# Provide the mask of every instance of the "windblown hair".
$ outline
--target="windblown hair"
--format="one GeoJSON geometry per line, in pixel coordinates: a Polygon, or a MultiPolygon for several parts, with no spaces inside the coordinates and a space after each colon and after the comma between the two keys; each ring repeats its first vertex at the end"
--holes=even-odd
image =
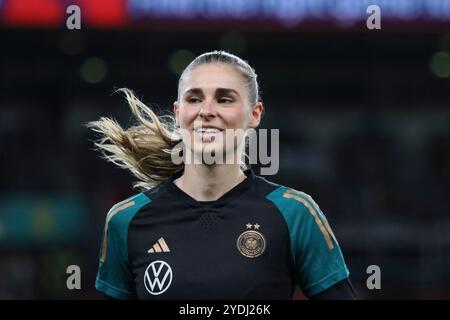
{"type": "MultiPolygon", "coordinates": [[[[124,130],[115,119],[103,117],[96,121],[89,122],[86,126],[102,136],[95,144],[106,160],[130,171],[139,180],[134,183],[134,187],[143,190],[147,189],[167,180],[174,174],[184,170],[184,163],[177,164],[172,161],[172,153],[180,154],[180,144],[182,137],[177,127],[174,116],[170,115],[157,116],[154,111],[137,98],[131,90],[124,88],[117,90],[124,94],[131,111],[137,121],[137,125],[124,130]]],[[[237,68],[242,75],[248,90],[250,103],[255,105],[259,100],[259,93],[256,73],[248,64],[239,57],[223,51],[213,51],[201,55],[194,59],[184,70],[180,77],[178,84],[178,100],[180,100],[180,92],[183,82],[189,73],[198,66],[210,63],[222,63],[231,65],[237,68]]],[[[245,169],[245,161],[240,164],[245,169]]]]}

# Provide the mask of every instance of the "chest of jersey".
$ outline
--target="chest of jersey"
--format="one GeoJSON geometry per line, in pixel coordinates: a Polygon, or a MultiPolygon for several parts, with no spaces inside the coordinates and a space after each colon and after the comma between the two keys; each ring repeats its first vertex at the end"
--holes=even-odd
{"type": "Polygon", "coordinates": [[[128,241],[129,261],[135,284],[136,292],[139,299],[269,299],[291,299],[295,285],[291,273],[290,247],[288,230],[286,224],[274,207],[260,201],[249,201],[245,203],[230,203],[219,208],[210,206],[194,207],[181,203],[160,202],[157,206],[149,206],[133,219],[128,232],[128,241]]]}

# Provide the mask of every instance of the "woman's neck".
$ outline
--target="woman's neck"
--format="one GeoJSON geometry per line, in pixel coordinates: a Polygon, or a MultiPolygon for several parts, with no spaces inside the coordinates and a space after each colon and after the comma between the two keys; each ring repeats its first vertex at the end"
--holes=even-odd
{"type": "Polygon", "coordinates": [[[179,179],[175,181],[176,185],[182,190],[197,201],[213,201],[218,199],[227,192],[243,181],[246,177],[238,164],[224,164],[209,166],[201,164],[187,164],[184,169],[184,173],[179,179]]]}

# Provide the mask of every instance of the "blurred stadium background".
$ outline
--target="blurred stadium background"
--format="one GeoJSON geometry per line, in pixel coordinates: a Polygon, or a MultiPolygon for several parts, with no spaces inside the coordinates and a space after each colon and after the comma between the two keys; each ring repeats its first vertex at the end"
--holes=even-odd
{"type": "Polygon", "coordinates": [[[350,270],[353,282],[361,299],[450,299],[450,0],[373,1],[355,0],[232,0],[73,0],[0,0],[0,299],[102,299],[93,287],[103,224],[107,212],[113,204],[133,194],[131,175],[100,159],[91,142],[95,137],[82,124],[105,115],[113,116],[126,126],[131,117],[123,100],[112,89],[125,86],[135,90],[144,101],[169,111],[176,96],[177,77],[185,65],[196,55],[213,49],[225,49],[248,60],[258,73],[266,109],[262,128],[280,128],[280,169],[278,174],[267,178],[312,194],[327,215],[341,246],[350,270]],[[66,267],[71,264],[80,265],[82,272],[82,289],[70,291],[66,288],[66,267]],[[67,30],[65,9],[73,3],[81,8],[81,30],[67,30]],[[381,6],[381,30],[367,30],[366,9],[371,3],[381,6]],[[369,291],[366,287],[368,265],[380,265],[382,289],[369,291]]]}

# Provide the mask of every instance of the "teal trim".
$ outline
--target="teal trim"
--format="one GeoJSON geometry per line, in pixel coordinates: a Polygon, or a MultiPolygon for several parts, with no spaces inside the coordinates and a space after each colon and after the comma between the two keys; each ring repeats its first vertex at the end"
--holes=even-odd
{"type": "Polygon", "coordinates": [[[297,245],[299,242],[299,232],[296,231],[300,229],[301,225],[300,224],[301,220],[296,209],[298,206],[298,201],[288,201],[293,199],[284,198],[283,195],[289,188],[284,186],[281,186],[275,190],[265,197],[269,200],[276,206],[286,222],[289,231],[291,243],[290,247],[291,255],[295,264],[295,268],[297,271],[298,252],[296,251],[297,245]]]}
{"type": "MultiPolygon", "coordinates": [[[[129,226],[133,218],[140,209],[152,201],[145,194],[140,193],[124,201],[119,205],[115,205],[109,212],[106,219],[107,229],[106,255],[104,261],[100,260],[96,283],[96,288],[101,291],[109,295],[107,292],[114,294],[117,296],[130,297],[134,295],[134,286],[132,273],[129,268],[128,253],[128,242],[127,244],[129,226]],[[126,205],[134,201],[134,204],[128,207],[126,205]],[[124,206],[127,208],[119,210],[124,206]],[[115,209],[119,211],[114,214],[115,209]]],[[[102,256],[102,251],[99,255],[102,256]]]]}
{"type": "Polygon", "coordinates": [[[313,284],[306,288],[302,289],[303,292],[308,296],[313,296],[327,289],[337,283],[349,277],[349,273],[348,269],[345,267],[336,272],[327,276],[319,281],[319,282],[313,284]]]}
{"type": "MultiPolygon", "coordinates": [[[[306,201],[311,207],[316,214],[317,216],[324,226],[325,226],[324,221],[325,223],[326,218],[322,211],[321,210],[318,204],[313,200],[311,196],[303,192],[300,193],[296,192],[292,192],[290,193],[306,201]]],[[[330,236],[331,238],[331,233],[330,236]]]]}
{"type": "Polygon", "coordinates": [[[99,291],[104,293],[109,296],[116,299],[126,300],[130,300],[134,298],[134,297],[135,296],[128,292],[112,286],[102,281],[101,281],[97,276],[95,284],[95,288],[99,291]]]}
{"type": "Polygon", "coordinates": [[[125,255],[127,263],[128,261],[128,253],[127,240],[129,225],[131,221],[140,208],[152,201],[143,193],[140,193],[126,200],[126,201],[115,209],[119,208],[127,203],[134,201],[135,203],[134,205],[126,208],[118,212],[109,220],[108,233],[108,241],[111,240],[117,244],[117,245],[124,246],[123,251],[125,255]],[[109,235],[112,228],[116,231],[118,239],[121,239],[120,243],[116,242],[117,238],[110,239],[109,235]]]}
{"type": "MultiPolygon", "coordinates": [[[[329,233],[329,237],[333,244],[333,249],[329,248],[326,240],[315,218],[311,213],[309,208],[303,203],[297,199],[282,196],[291,188],[280,186],[265,197],[274,204],[286,222],[290,238],[290,251],[294,266],[296,281],[302,290],[308,297],[317,294],[349,276],[349,274],[343,256],[338,244],[329,233]]],[[[320,222],[325,227],[326,218],[320,209],[316,209],[316,204],[312,201],[306,193],[301,194],[294,191],[288,193],[305,201],[312,209],[320,222]]]]}

